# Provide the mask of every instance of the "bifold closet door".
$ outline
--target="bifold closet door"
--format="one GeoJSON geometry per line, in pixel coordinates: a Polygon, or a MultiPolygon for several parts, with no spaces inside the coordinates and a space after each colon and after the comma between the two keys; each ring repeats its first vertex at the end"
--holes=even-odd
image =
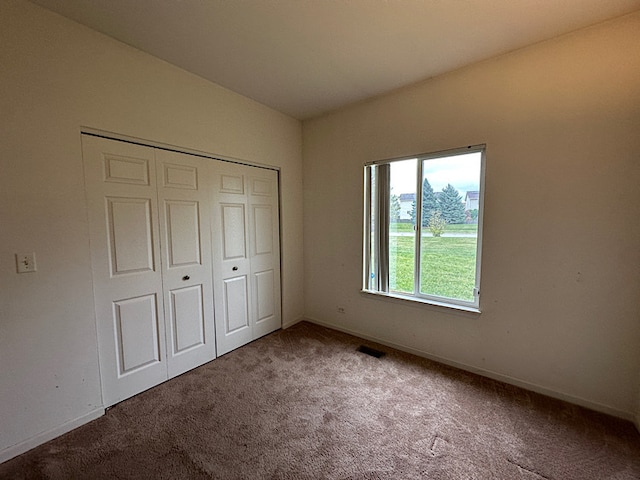
{"type": "Polygon", "coordinates": [[[212,276],[210,208],[211,196],[209,169],[212,161],[191,155],[156,149],[156,161],[162,260],[163,283],[168,379],[215,359],[215,343],[212,276]]]}
{"type": "Polygon", "coordinates": [[[155,160],[155,153],[152,148],[83,135],[83,152],[90,227],[90,235],[98,341],[104,406],[109,406],[167,380],[167,367],[162,279],[160,251],[155,160]]]}
{"type": "Polygon", "coordinates": [[[215,342],[211,261],[210,214],[210,162],[201,158],[108,139],[83,135],[83,151],[91,235],[91,244],[99,351],[104,405],[109,406],[215,358],[215,342]]]}
{"type": "Polygon", "coordinates": [[[222,355],[281,327],[278,191],[277,171],[222,162],[217,162],[214,171],[214,209],[213,213],[214,251],[214,288],[217,354],[222,355]]]}

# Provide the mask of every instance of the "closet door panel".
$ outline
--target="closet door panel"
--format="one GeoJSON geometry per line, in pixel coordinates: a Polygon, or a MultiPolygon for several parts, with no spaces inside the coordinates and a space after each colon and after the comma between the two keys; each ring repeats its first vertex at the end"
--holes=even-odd
{"type": "Polygon", "coordinates": [[[116,339],[118,354],[118,375],[122,376],[160,362],[160,345],[158,317],[155,295],[148,295],[136,298],[131,298],[114,302],[114,315],[116,339]]]}
{"type": "Polygon", "coordinates": [[[277,178],[277,172],[271,170],[254,168],[249,171],[250,185],[248,200],[250,206],[251,272],[253,289],[254,321],[254,339],[281,328],[280,256],[279,233],[279,219],[277,178]]]}
{"type": "Polygon", "coordinates": [[[161,210],[160,219],[162,250],[163,296],[166,315],[166,346],[168,358],[168,376],[171,378],[211,360],[216,357],[212,282],[210,206],[211,202],[210,179],[210,160],[186,154],[161,150],[156,150],[158,198],[161,210]]]}
{"type": "Polygon", "coordinates": [[[219,247],[214,249],[216,279],[216,308],[218,352],[222,354],[281,327],[280,272],[278,194],[277,172],[272,170],[220,162],[215,164],[214,199],[214,230],[221,241],[219,247]]]}
{"type": "Polygon", "coordinates": [[[154,270],[153,239],[153,228],[150,198],[140,198],[106,197],[106,214],[108,226],[109,252],[112,276],[146,271],[150,272],[154,270]]]}
{"type": "Polygon", "coordinates": [[[166,380],[166,360],[164,314],[162,299],[162,275],[159,255],[160,251],[155,169],[155,153],[152,148],[90,136],[83,135],[82,141],[90,230],[94,293],[103,400],[105,406],[110,406],[166,380]]]}
{"type": "Polygon", "coordinates": [[[253,308],[251,300],[252,290],[250,278],[248,211],[247,196],[248,180],[244,166],[215,161],[214,168],[213,230],[216,237],[214,241],[214,270],[215,274],[214,289],[216,320],[216,331],[217,351],[220,356],[253,340],[252,316],[253,308]]]}
{"type": "Polygon", "coordinates": [[[250,328],[248,307],[249,303],[248,298],[248,287],[247,276],[241,276],[229,278],[224,280],[224,332],[226,336],[245,329],[250,328]]]}
{"type": "Polygon", "coordinates": [[[165,202],[166,210],[167,243],[168,253],[167,265],[169,269],[184,266],[201,265],[201,254],[200,209],[199,201],[174,201],[168,200],[165,202]]]}
{"type": "Polygon", "coordinates": [[[222,256],[222,261],[247,260],[246,249],[245,224],[246,213],[245,215],[245,204],[241,203],[220,203],[218,206],[221,213],[221,226],[223,255],[222,256]]]}
{"type": "Polygon", "coordinates": [[[197,285],[184,288],[181,288],[170,291],[170,307],[169,311],[172,330],[175,333],[172,338],[173,343],[171,347],[174,354],[182,353],[205,344],[206,338],[205,334],[206,324],[203,307],[204,299],[201,285],[197,285]]]}
{"type": "Polygon", "coordinates": [[[274,294],[275,288],[274,270],[267,270],[262,272],[258,272],[254,275],[256,288],[257,308],[257,323],[270,319],[276,314],[276,299],[274,294]]]}

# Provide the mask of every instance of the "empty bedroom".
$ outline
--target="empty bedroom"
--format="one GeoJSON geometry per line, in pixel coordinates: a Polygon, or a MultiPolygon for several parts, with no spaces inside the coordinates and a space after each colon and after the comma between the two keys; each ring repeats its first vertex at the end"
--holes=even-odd
{"type": "Polygon", "coordinates": [[[0,9],[0,478],[332,479],[351,480],[409,479],[640,480],[640,1],[241,0],[3,0],[0,9]]]}

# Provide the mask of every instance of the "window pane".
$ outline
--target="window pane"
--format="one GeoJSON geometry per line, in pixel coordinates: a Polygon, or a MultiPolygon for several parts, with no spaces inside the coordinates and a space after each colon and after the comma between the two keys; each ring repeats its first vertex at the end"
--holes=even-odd
{"type": "Polygon", "coordinates": [[[370,218],[368,223],[369,233],[369,263],[367,283],[367,288],[372,289],[377,289],[377,280],[376,276],[377,268],[377,258],[376,251],[378,242],[376,233],[377,213],[376,205],[378,194],[376,187],[376,167],[370,167],[369,170],[370,175],[369,182],[370,196],[368,200],[368,207],[370,214],[370,218]]]}
{"type": "Polygon", "coordinates": [[[415,262],[415,241],[416,235],[414,227],[416,200],[417,159],[390,163],[389,234],[389,291],[414,294],[415,262]]]}
{"type": "Polygon", "coordinates": [[[444,297],[470,302],[474,302],[474,290],[476,286],[476,270],[478,218],[478,209],[481,167],[481,151],[467,154],[423,160],[422,195],[422,223],[420,272],[420,294],[444,297]]]}

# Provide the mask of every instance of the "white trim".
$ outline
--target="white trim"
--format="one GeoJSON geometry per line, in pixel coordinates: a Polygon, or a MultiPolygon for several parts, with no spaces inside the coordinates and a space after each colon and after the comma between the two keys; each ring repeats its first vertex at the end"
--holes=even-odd
{"type": "Polygon", "coordinates": [[[478,144],[455,148],[420,154],[401,157],[397,157],[367,162],[364,164],[365,166],[385,164],[413,159],[422,160],[444,157],[462,155],[486,148],[486,144],[478,144]]]}
{"type": "Polygon", "coordinates": [[[428,297],[422,296],[417,296],[409,294],[405,295],[393,292],[384,292],[362,289],[361,294],[372,295],[381,299],[388,299],[399,300],[403,302],[410,302],[441,307],[448,308],[465,312],[480,314],[481,310],[475,307],[454,303],[443,298],[443,301],[438,301],[428,297]]]}
{"type": "Polygon", "coordinates": [[[113,140],[136,144],[144,146],[193,155],[209,159],[217,160],[249,166],[262,168],[270,170],[274,170],[280,172],[281,168],[277,166],[268,165],[243,159],[220,155],[189,148],[168,144],[147,139],[143,139],[113,132],[101,130],[94,128],[81,125],[80,130],[81,135],[87,135],[100,137],[113,140]]]}
{"type": "Polygon", "coordinates": [[[578,397],[560,392],[510,376],[479,368],[425,352],[414,348],[392,342],[333,324],[308,317],[305,317],[306,321],[381,344],[398,350],[425,358],[450,366],[518,387],[550,397],[626,420],[635,423],[640,431],[640,419],[631,412],[624,411],[578,397]]]}
{"type": "Polygon", "coordinates": [[[420,285],[422,272],[421,265],[422,234],[423,224],[423,194],[424,196],[423,185],[424,181],[423,176],[423,161],[420,159],[416,159],[416,195],[415,206],[416,204],[414,223],[414,268],[413,273],[414,279],[412,296],[417,296],[420,292],[420,285]]]}
{"type": "Polygon", "coordinates": [[[364,214],[362,218],[363,220],[363,264],[365,267],[363,270],[363,277],[362,281],[363,289],[366,289],[370,287],[371,270],[371,264],[370,260],[371,256],[371,231],[370,224],[371,214],[372,192],[371,167],[365,167],[364,172],[364,203],[363,210],[364,214]]]}
{"type": "Polygon", "coordinates": [[[105,414],[105,408],[99,408],[90,412],[83,416],[65,423],[59,426],[44,432],[38,434],[24,441],[0,451],[0,463],[7,461],[34,448],[58,437],[93,420],[105,414]]]}
{"type": "Polygon", "coordinates": [[[282,329],[284,330],[289,328],[305,320],[305,317],[299,317],[291,321],[283,322],[282,325],[282,329]]]}
{"type": "Polygon", "coordinates": [[[486,143],[480,151],[481,155],[479,187],[478,196],[477,234],[476,243],[476,275],[474,293],[474,306],[479,309],[480,307],[480,295],[481,273],[483,242],[484,218],[485,179],[486,173],[486,154],[487,146],[486,143]]]}

